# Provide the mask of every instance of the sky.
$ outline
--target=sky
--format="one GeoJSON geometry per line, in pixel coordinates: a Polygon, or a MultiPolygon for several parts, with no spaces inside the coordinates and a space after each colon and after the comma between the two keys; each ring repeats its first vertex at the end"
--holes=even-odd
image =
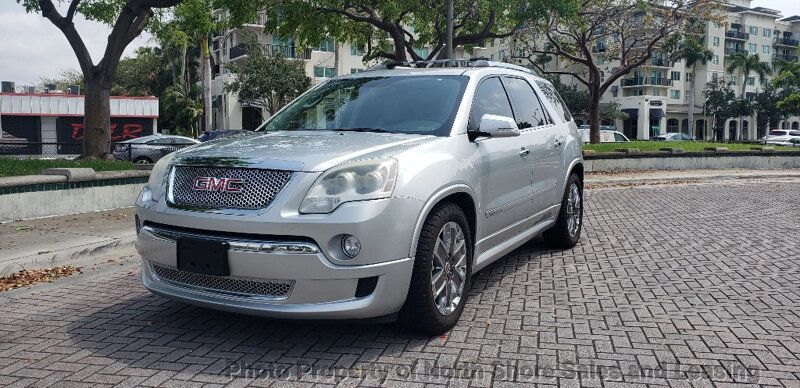
{"type": "MultiPolygon", "coordinates": [[[[35,84],[42,78],[55,78],[65,69],[78,69],[78,63],[69,45],[61,32],[47,20],[37,14],[26,14],[23,8],[13,0],[0,0],[0,35],[5,43],[0,44],[0,80],[15,81],[18,85],[35,84]]],[[[99,61],[105,47],[110,27],[80,18],[76,18],[76,27],[83,37],[95,63],[99,61]]],[[[800,0],[753,0],[752,7],[761,6],[779,10],[786,16],[800,15],[800,0]]],[[[126,50],[126,55],[130,55],[140,46],[153,44],[151,37],[145,34],[134,41],[126,50]]]]}

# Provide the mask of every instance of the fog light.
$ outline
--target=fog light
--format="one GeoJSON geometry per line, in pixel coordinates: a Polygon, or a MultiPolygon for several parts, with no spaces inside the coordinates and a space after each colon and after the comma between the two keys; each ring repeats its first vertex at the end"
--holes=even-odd
{"type": "Polygon", "coordinates": [[[361,244],[359,240],[355,236],[351,235],[346,235],[342,240],[342,250],[348,257],[353,258],[359,254],[361,249],[361,244]]]}

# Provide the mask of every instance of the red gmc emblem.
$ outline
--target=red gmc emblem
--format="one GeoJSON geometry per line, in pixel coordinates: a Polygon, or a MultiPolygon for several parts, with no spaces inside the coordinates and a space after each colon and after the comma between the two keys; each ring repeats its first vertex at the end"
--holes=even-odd
{"type": "Polygon", "coordinates": [[[198,191],[212,191],[234,193],[240,193],[245,180],[239,179],[211,177],[205,177],[199,176],[194,179],[192,189],[198,191]]]}

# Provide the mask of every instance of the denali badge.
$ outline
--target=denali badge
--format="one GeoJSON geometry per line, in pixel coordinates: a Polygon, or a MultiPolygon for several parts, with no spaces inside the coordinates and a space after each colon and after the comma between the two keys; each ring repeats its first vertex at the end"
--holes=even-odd
{"type": "Polygon", "coordinates": [[[199,176],[194,179],[192,189],[198,191],[212,191],[234,193],[241,193],[244,180],[240,179],[228,178],[206,177],[199,176]]]}

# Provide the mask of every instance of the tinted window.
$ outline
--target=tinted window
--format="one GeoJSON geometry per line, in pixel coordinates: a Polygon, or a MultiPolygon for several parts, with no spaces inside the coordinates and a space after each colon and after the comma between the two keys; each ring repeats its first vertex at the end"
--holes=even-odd
{"type": "Polygon", "coordinates": [[[572,117],[568,109],[561,99],[553,86],[549,82],[541,81],[537,81],[538,85],[544,94],[544,96],[553,106],[557,114],[562,117],[566,121],[572,120],[572,117]]]}
{"type": "Polygon", "coordinates": [[[783,136],[787,134],[787,132],[785,131],[772,131],[768,134],[771,136],[783,136]]]}
{"type": "Polygon", "coordinates": [[[363,77],[331,80],[296,99],[285,109],[271,118],[264,126],[265,131],[291,130],[355,130],[378,129],[391,132],[432,134],[445,136],[449,134],[455,114],[468,78],[460,76],[431,76],[363,77]]]}
{"type": "Polygon", "coordinates": [[[548,117],[542,107],[541,102],[528,82],[522,79],[516,78],[504,78],[503,82],[506,86],[509,95],[514,103],[516,121],[519,129],[541,126],[549,123],[548,117]]]}
{"type": "Polygon", "coordinates": [[[175,144],[184,145],[195,144],[194,141],[193,141],[189,139],[178,138],[174,138],[174,142],[175,144]]]}
{"type": "Polygon", "coordinates": [[[791,136],[800,136],[800,131],[790,131],[789,134],[791,136]]]}
{"type": "Polygon", "coordinates": [[[171,140],[168,138],[157,138],[159,139],[155,139],[147,141],[146,144],[155,145],[164,145],[171,144],[171,140]]]}
{"type": "Polygon", "coordinates": [[[619,142],[623,142],[627,140],[625,138],[622,134],[618,133],[614,133],[615,141],[619,142]]]}
{"type": "Polygon", "coordinates": [[[509,100],[499,78],[494,77],[484,80],[476,90],[469,122],[469,130],[478,130],[479,123],[483,115],[488,114],[510,117],[513,117],[513,115],[509,100]]]}

